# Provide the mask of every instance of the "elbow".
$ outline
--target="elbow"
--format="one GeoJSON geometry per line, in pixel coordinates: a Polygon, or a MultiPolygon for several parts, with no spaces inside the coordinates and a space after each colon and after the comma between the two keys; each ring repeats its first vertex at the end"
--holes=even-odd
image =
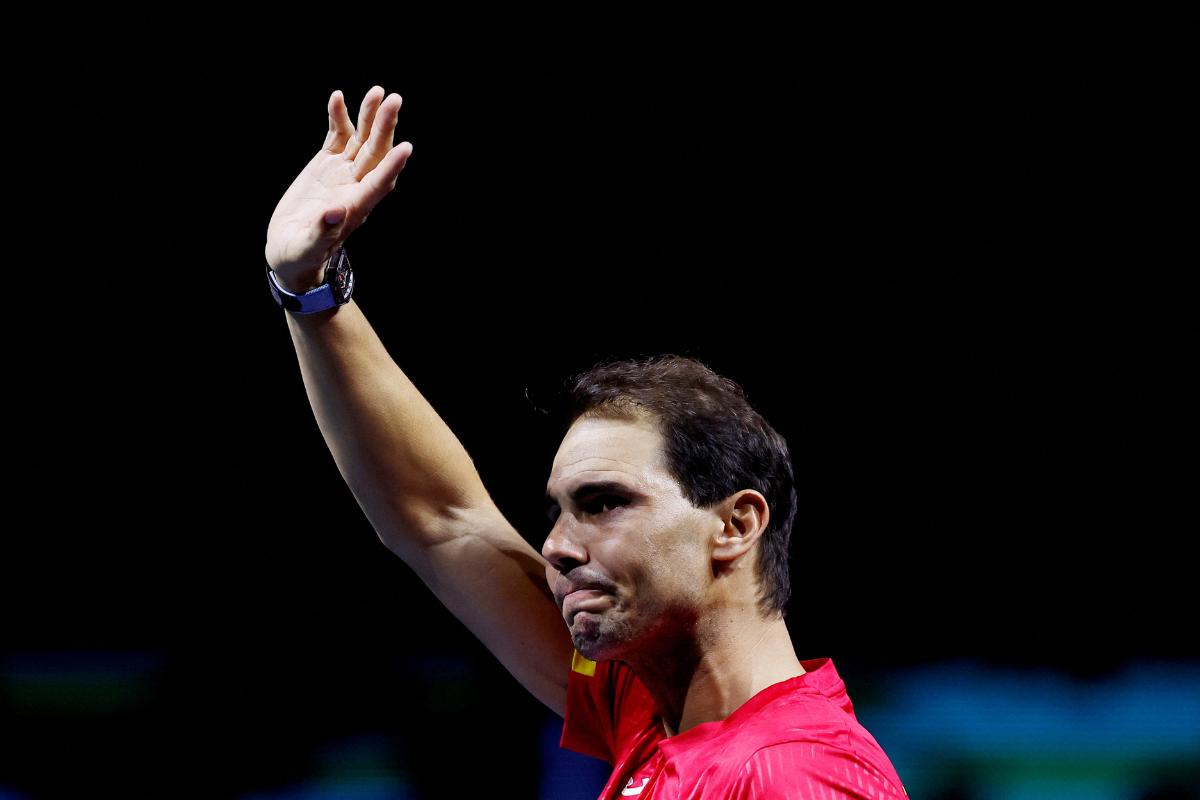
{"type": "Polygon", "coordinates": [[[503,523],[503,519],[495,507],[487,508],[446,505],[436,506],[411,504],[395,510],[377,524],[372,520],[379,539],[385,547],[419,572],[424,572],[421,568],[435,551],[444,551],[495,527],[497,518],[503,523]]]}

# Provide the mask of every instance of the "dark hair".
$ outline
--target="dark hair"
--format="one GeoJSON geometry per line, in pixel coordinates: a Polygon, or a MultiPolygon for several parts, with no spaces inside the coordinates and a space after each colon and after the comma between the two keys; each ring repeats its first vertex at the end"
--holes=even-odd
{"type": "Polygon", "coordinates": [[[570,423],[583,416],[626,417],[647,411],[657,420],[665,441],[665,456],[670,473],[680,485],[684,496],[696,507],[708,507],[741,489],[750,488],[763,494],[771,511],[769,523],[761,538],[758,550],[759,607],[764,614],[783,613],[791,591],[788,562],[790,537],[797,504],[792,465],[786,442],[750,405],[741,386],[694,359],[675,355],[662,355],[639,360],[634,359],[602,363],[570,380],[570,423]]]}

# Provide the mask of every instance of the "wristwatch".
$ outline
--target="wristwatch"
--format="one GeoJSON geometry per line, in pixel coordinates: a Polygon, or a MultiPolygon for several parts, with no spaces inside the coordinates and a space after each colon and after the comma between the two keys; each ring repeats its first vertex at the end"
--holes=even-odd
{"type": "Polygon", "coordinates": [[[354,274],[343,244],[334,253],[326,264],[323,282],[315,288],[301,294],[292,293],[282,287],[275,272],[267,265],[268,284],[272,295],[280,307],[297,314],[309,314],[327,310],[346,303],[352,295],[355,283],[354,274]]]}

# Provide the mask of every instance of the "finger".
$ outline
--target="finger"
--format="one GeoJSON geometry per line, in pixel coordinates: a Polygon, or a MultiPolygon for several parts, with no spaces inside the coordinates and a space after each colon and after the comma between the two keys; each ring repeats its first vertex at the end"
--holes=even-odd
{"type": "Polygon", "coordinates": [[[380,85],[374,85],[365,95],[359,110],[358,125],[353,138],[349,142],[343,154],[348,159],[354,159],[362,145],[369,138],[372,122],[376,111],[384,95],[384,90],[380,85]]]}
{"type": "Polygon", "coordinates": [[[390,150],[377,167],[373,170],[361,181],[364,191],[362,202],[363,207],[370,210],[395,187],[399,174],[404,168],[413,150],[412,144],[405,141],[390,150]]]}
{"type": "Polygon", "coordinates": [[[354,129],[349,117],[341,90],[335,90],[331,95],[328,105],[329,132],[326,138],[325,150],[335,154],[343,152],[354,134],[354,129]]]}
{"type": "Polygon", "coordinates": [[[369,139],[373,120],[377,110],[385,95],[384,88],[375,84],[365,95],[359,111],[358,126],[358,138],[364,142],[369,139]]]}
{"type": "Polygon", "coordinates": [[[372,130],[355,159],[355,177],[359,180],[376,167],[388,152],[392,149],[395,129],[402,102],[400,95],[394,93],[386,98],[379,108],[372,123],[372,130]]]}

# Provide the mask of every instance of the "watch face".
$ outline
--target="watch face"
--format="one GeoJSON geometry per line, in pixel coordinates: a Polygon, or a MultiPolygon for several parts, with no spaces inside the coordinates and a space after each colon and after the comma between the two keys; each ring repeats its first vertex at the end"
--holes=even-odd
{"type": "Polygon", "coordinates": [[[354,285],[354,274],[343,246],[335,256],[336,262],[332,264],[327,276],[327,281],[331,287],[339,304],[343,304],[348,301],[353,291],[354,285]]]}

